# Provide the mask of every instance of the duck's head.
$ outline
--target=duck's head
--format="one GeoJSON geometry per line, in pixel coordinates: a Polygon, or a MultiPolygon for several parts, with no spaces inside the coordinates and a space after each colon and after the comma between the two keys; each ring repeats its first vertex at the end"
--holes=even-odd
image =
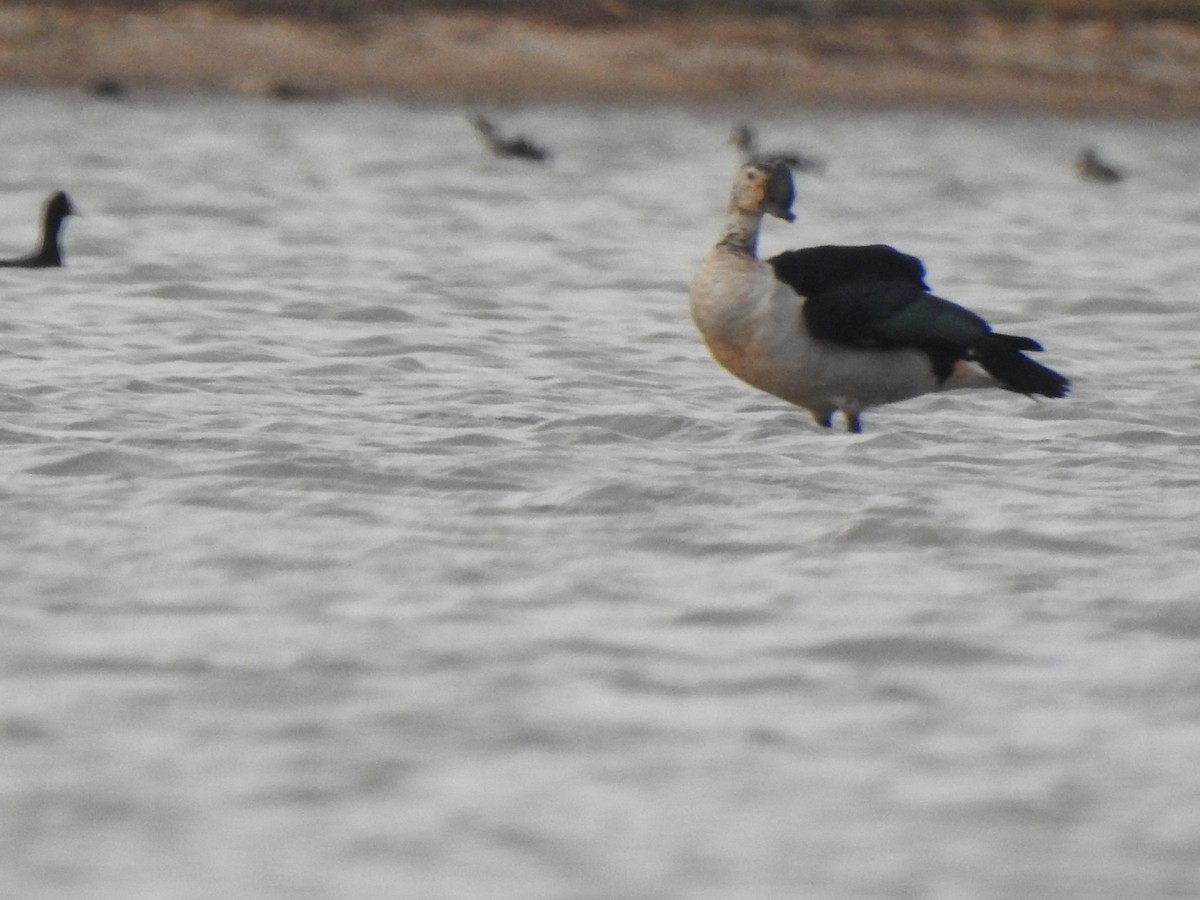
{"type": "Polygon", "coordinates": [[[66,193],[62,191],[57,191],[48,199],[46,207],[46,214],[48,218],[60,220],[71,214],[77,214],[78,211],[66,193]]]}
{"type": "Polygon", "coordinates": [[[492,123],[484,116],[476,114],[469,117],[471,124],[477,131],[486,136],[490,136],[495,133],[495,129],[492,123]]]}
{"type": "Polygon", "coordinates": [[[795,198],[795,194],[791,171],[787,166],[780,163],[766,163],[758,162],[742,166],[735,181],[731,198],[731,206],[739,212],[759,215],[768,214],[792,222],[796,220],[791,208],[795,198]]]}
{"type": "Polygon", "coordinates": [[[732,128],[729,139],[729,143],[738,149],[747,153],[752,151],[754,144],[754,138],[751,129],[746,124],[738,124],[732,128]]]}

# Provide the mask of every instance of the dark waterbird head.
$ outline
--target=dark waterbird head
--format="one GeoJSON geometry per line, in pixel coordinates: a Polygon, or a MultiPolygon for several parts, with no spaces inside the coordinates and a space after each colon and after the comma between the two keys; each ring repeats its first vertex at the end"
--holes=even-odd
{"type": "Polygon", "coordinates": [[[46,205],[45,218],[49,221],[61,222],[67,215],[79,214],[66,192],[58,191],[49,198],[46,205]]]}

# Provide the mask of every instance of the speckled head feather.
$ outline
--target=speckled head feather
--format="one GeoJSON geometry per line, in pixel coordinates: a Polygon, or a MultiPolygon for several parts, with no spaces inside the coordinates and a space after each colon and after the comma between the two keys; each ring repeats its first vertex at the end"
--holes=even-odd
{"type": "Polygon", "coordinates": [[[785,165],[778,163],[751,163],[742,167],[735,182],[731,197],[731,211],[754,215],[768,214],[792,222],[796,220],[791,208],[795,198],[794,186],[790,169],[785,165]]]}

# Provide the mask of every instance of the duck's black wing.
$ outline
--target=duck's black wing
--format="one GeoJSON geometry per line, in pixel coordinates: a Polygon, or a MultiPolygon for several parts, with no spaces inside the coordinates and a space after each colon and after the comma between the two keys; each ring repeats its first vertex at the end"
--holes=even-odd
{"type": "Polygon", "coordinates": [[[988,323],[968,309],[938,297],[913,284],[901,281],[876,281],[844,284],[808,297],[803,306],[803,315],[808,329],[815,337],[855,346],[884,348],[913,347],[924,349],[939,347],[964,351],[982,336],[992,331],[988,323]]]}
{"type": "Polygon", "coordinates": [[[1069,381],[1060,374],[1026,357],[1022,351],[1040,351],[1043,347],[1031,338],[994,333],[986,320],[962,306],[936,296],[911,281],[848,282],[807,298],[803,306],[804,322],[813,337],[858,347],[886,349],[911,348],[928,354],[934,373],[942,381],[950,376],[958,360],[975,360],[1006,388],[1022,393],[1062,398],[1069,391],[1069,381]]]}
{"type": "Polygon", "coordinates": [[[506,155],[533,161],[546,161],[549,157],[549,153],[546,149],[526,138],[518,136],[504,143],[506,155]]]}
{"type": "Polygon", "coordinates": [[[909,284],[923,291],[927,291],[924,265],[919,258],[901,252],[888,245],[877,244],[860,246],[825,245],[784,252],[768,260],[779,280],[785,282],[803,297],[812,297],[843,285],[863,283],[897,282],[909,284]]]}

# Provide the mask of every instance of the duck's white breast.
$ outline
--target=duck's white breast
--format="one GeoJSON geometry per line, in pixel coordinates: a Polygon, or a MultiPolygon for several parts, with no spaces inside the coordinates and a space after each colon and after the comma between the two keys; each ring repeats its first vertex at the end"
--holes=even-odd
{"type": "Polygon", "coordinates": [[[715,359],[736,376],[756,387],[811,410],[824,412],[849,406],[861,408],[904,399],[940,389],[927,356],[920,351],[907,349],[885,350],[852,347],[812,338],[804,324],[801,298],[788,286],[776,280],[769,264],[716,249],[704,260],[694,280],[689,297],[693,318],[715,359]]]}

